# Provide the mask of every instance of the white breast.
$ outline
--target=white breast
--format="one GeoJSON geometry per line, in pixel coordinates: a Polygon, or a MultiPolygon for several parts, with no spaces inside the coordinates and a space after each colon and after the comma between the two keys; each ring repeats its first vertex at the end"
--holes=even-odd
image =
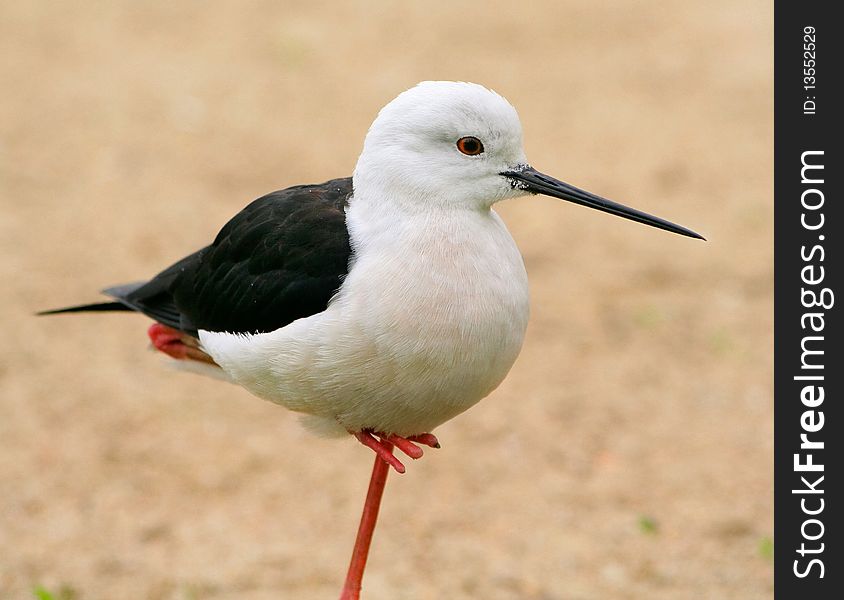
{"type": "Polygon", "coordinates": [[[356,257],[342,288],[327,310],[270,333],[249,336],[200,332],[203,347],[234,380],[257,395],[313,417],[309,422],[324,433],[369,430],[406,435],[428,432],[476,403],[499,385],[517,357],[523,341],[529,310],[526,272],[520,254],[501,219],[490,210],[459,213],[434,211],[398,219],[353,203],[346,216],[356,257]]]}

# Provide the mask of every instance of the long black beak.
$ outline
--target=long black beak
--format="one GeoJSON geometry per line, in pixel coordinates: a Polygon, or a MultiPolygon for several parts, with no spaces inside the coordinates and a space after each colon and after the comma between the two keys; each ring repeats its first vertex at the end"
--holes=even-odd
{"type": "Polygon", "coordinates": [[[623,205],[601,197],[546,175],[528,166],[517,169],[500,173],[509,179],[512,185],[533,194],[542,194],[562,199],[671,232],[690,237],[705,240],[702,236],[691,230],[660,218],[623,205]]]}

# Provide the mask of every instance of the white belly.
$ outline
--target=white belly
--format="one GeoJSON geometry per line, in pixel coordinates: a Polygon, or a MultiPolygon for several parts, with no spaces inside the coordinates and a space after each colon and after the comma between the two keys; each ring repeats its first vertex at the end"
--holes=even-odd
{"type": "Polygon", "coordinates": [[[521,256],[503,223],[492,210],[461,216],[459,224],[429,217],[423,222],[408,219],[387,229],[360,218],[350,209],[348,217],[356,259],[341,289],[326,311],[292,323],[278,331],[250,336],[200,332],[201,344],[233,380],[259,396],[314,417],[309,423],[326,433],[368,429],[407,436],[427,432],[472,406],[500,384],[520,352],[528,317],[527,279],[521,256]]]}

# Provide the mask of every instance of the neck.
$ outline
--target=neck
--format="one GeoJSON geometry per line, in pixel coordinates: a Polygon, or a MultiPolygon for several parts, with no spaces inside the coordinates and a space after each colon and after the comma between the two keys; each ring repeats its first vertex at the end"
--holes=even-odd
{"type": "Polygon", "coordinates": [[[371,249],[393,249],[403,246],[420,248],[454,244],[467,241],[473,235],[477,235],[479,227],[484,229],[498,221],[493,211],[487,207],[472,208],[458,203],[456,199],[439,197],[414,198],[395,191],[390,195],[368,186],[355,186],[355,192],[348,202],[347,221],[352,242],[356,255],[371,249]]]}

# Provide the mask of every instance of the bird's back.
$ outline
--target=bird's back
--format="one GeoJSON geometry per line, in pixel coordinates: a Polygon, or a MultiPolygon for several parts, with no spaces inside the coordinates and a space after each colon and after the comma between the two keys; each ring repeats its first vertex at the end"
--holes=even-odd
{"type": "Polygon", "coordinates": [[[345,222],[345,207],[352,190],[351,179],[345,178],[314,185],[301,185],[270,193],[252,202],[225,225],[211,244],[172,265],[147,282],[109,288],[105,292],[131,308],[143,313],[172,328],[193,335],[200,330],[251,333],[273,331],[295,320],[324,310],[347,272],[351,250],[345,222]]]}

